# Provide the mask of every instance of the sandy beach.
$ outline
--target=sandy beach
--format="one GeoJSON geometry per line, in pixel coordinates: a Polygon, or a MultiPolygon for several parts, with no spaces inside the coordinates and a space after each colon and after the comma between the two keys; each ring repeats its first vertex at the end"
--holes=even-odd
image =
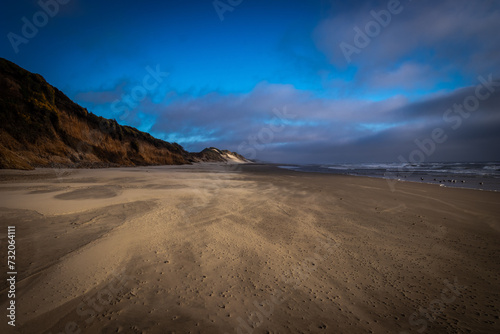
{"type": "Polygon", "coordinates": [[[444,187],[400,181],[392,192],[385,180],[324,174],[301,173],[264,165],[241,165],[198,164],[182,166],[93,169],[37,169],[33,171],[0,170],[0,240],[2,259],[7,257],[7,226],[16,226],[15,327],[8,325],[9,289],[6,259],[1,262],[2,279],[0,304],[4,314],[0,326],[0,333],[402,333],[500,333],[500,193],[444,187]]]}

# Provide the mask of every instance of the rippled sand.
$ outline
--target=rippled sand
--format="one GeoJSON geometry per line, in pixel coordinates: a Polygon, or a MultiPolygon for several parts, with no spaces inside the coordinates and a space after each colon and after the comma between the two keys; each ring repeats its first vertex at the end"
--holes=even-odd
{"type": "MultiPolygon", "coordinates": [[[[385,180],[318,174],[306,174],[260,165],[232,166],[206,165],[82,170],[0,171],[0,244],[5,245],[7,225],[16,225],[17,255],[16,329],[7,325],[5,315],[0,325],[1,333],[161,333],[380,333],[405,331],[409,333],[500,333],[500,194],[462,189],[447,189],[433,185],[400,183],[393,192],[385,180]]],[[[6,284],[4,279],[0,301],[1,309],[7,308],[6,284]]],[[[3,260],[0,269],[4,274],[7,270],[3,260]]]]}

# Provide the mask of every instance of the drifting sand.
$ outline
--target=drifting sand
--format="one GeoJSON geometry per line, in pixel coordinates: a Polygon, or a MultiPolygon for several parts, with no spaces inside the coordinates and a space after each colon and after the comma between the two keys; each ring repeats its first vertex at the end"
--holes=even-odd
{"type": "MultiPolygon", "coordinates": [[[[70,170],[0,171],[0,242],[4,259],[7,225],[15,225],[17,246],[16,327],[8,326],[5,314],[0,324],[0,333],[289,333],[496,333],[500,332],[500,193],[446,188],[424,184],[400,183],[392,193],[384,180],[320,174],[304,174],[268,166],[249,165],[235,166],[206,165],[89,170],[70,170]]],[[[0,306],[7,314],[6,280],[2,278],[0,306]]],[[[2,260],[0,270],[5,278],[6,261],[2,260]]]]}

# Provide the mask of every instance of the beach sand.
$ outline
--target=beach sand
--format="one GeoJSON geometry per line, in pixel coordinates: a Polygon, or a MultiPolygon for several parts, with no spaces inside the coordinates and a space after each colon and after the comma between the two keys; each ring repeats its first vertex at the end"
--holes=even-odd
{"type": "Polygon", "coordinates": [[[0,171],[0,234],[2,279],[0,303],[3,312],[0,333],[401,333],[500,333],[500,193],[443,187],[399,181],[393,192],[385,180],[356,177],[296,172],[263,165],[228,166],[213,164],[198,165],[180,166],[68,170],[0,171]],[[16,327],[7,325],[8,287],[6,281],[7,225],[16,225],[16,327]]]}

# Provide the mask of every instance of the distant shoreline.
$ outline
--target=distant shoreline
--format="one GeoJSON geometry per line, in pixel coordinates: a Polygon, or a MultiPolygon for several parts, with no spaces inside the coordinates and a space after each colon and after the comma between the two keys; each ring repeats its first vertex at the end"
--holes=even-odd
{"type": "MultiPolygon", "coordinates": [[[[376,169],[358,169],[354,168],[350,169],[346,168],[344,169],[340,168],[330,169],[328,165],[313,165],[275,164],[276,167],[297,172],[314,173],[341,175],[376,178],[386,180],[390,183],[399,182],[412,182],[443,186],[447,188],[470,189],[499,192],[500,190],[500,172],[498,176],[477,175],[472,174],[434,173],[431,172],[407,169],[400,172],[392,170],[376,169]]],[[[500,163],[495,162],[498,166],[500,163]]]]}
{"type": "MultiPolygon", "coordinates": [[[[336,171],[307,169],[308,166],[304,169],[299,165],[257,162],[253,163],[232,163],[210,162],[195,162],[189,164],[167,165],[124,166],[118,166],[114,165],[95,167],[37,167],[31,170],[11,169],[0,169],[0,181],[6,181],[9,177],[13,177],[17,179],[22,179],[25,172],[28,178],[31,175],[38,175],[37,171],[42,172],[43,176],[48,178],[51,177],[57,178],[64,173],[71,173],[71,171],[88,170],[139,169],[163,169],[194,168],[201,166],[220,166],[232,170],[242,170],[245,166],[262,167],[269,167],[278,171],[283,171],[298,172],[310,174],[329,175],[386,180],[389,189],[391,184],[413,183],[439,186],[443,183],[419,180],[420,174],[415,173],[412,178],[406,178],[392,179],[381,176],[357,174],[341,173],[336,171]]],[[[495,192],[500,192],[500,179],[494,183],[488,182],[492,179],[475,178],[476,183],[467,183],[444,184],[441,187],[452,189],[462,189],[495,192]],[[483,182],[487,185],[493,185],[497,188],[490,189],[482,187],[483,185],[475,184],[478,182],[483,182]]],[[[248,172],[248,167],[244,169],[248,172]]]]}

